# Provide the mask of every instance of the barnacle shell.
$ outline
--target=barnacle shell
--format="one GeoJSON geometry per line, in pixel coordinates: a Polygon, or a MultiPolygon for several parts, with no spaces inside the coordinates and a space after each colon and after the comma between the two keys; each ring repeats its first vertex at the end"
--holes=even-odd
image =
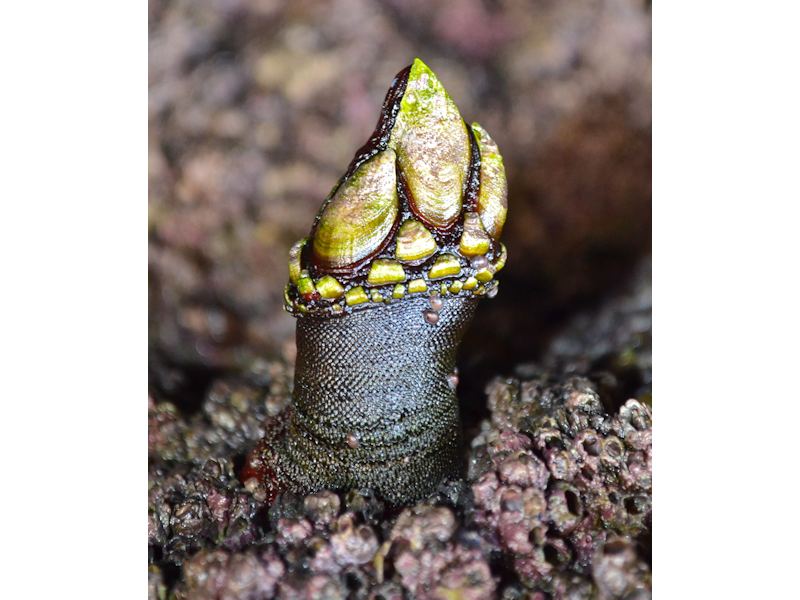
{"type": "Polygon", "coordinates": [[[307,242],[307,238],[303,238],[294,244],[290,250],[289,255],[289,277],[292,284],[297,284],[300,278],[302,269],[301,260],[301,254],[303,249],[307,242]]]}
{"type": "Polygon", "coordinates": [[[478,197],[478,212],[485,230],[495,240],[499,239],[506,219],[507,211],[507,198],[508,186],[502,157],[496,144],[485,130],[477,123],[473,123],[472,127],[481,155],[480,182],[480,191],[478,197]]]}
{"type": "Polygon", "coordinates": [[[475,276],[479,282],[486,282],[490,281],[493,277],[494,273],[492,267],[487,267],[478,270],[475,275],[475,276]]]}
{"type": "Polygon", "coordinates": [[[450,254],[443,254],[436,258],[429,272],[429,279],[437,279],[446,277],[459,275],[461,270],[461,266],[457,258],[450,254]]]}
{"type": "Polygon", "coordinates": [[[411,193],[410,201],[414,212],[428,224],[436,228],[447,229],[457,220],[462,206],[462,192],[470,160],[470,144],[465,124],[456,106],[434,73],[420,59],[415,59],[410,71],[406,88],[388,145],[396,150],[398,163],[404,174],[411,193]]]}
{"type": "Polygon", "coordinates": [[[465,281],[463,285],[463,289],[466,290],[471,290],[475,289],[478,285],[478,281],[477,280],[474,276],[469,276],[465,281]]]}
{"type": "Polygon", "coordinates": [[[416,261],[427,258],[439,249],[432,235],[419,221],[412,219],[407,219],[400,227],[397,234],[397,243],[395,255],[398,260],[409,262],[416,261]]]}
{"type": "Polygon", "coordinates": [[[473,212],[467,212],[464,217],[463,232],[459,244],[459,249],[462,254],[469,257],[486,254],[490,246],[490,239],[483,227],[478,214],[473,212]]]}
{"type": "Polygon", "coordinates": [[[494,265],[495,272],[499,272],[505,266],[507,258],[507,250],[504,244],[500,243],[500,253],[494,265]]]}
{"type": "Polygon", "coordinates": [[[409,293],[414,293],[423,292],[427,290],[427,284],[424,279],[418,278],[410,281],[408,285],[408,289],[409,293]]]}
{"type": "Polygon", "coordinates": [[[322,298],[327,299],[335,299],[340,297],[344,292],[343,286],[333,277],[329,275],[325,275],[316,283],[316,288],[322,298]]]}
{"type": "Polygon", "coordinates": [[[364,290],[362,286],[358,286],[348,290],[345,294],[345,299],[348,305],[350,306],[368,302],[369,299],[364,290]]]}
{"type": "Polygon", "coordinates": [[[399,207],[396,187],[395,152],[388,148],[364,163],[338,189],[331,200],[323,209],[313,234],[312,248],[314,263],[321,269],[338,269],[354,265],[378,251],[385,242],[391,231],[397,218],[399,207]]]}
{"type": "Polygon", "coordinates": [[[315,293],[315,287],[313,281],[307,271],[303,270],[301,273],[297,282],[297,288],[300,295],[304,297],[308,297],[315,293]]]}
{"type": "Polygon", "coordinates": [[[368,283],[372,285],[380,285],[392,283],[396,283],[404,281],[406,277],[403,267],[395,261],[389,260],[378,260],[373,260],[368,276],[368,283]]]}

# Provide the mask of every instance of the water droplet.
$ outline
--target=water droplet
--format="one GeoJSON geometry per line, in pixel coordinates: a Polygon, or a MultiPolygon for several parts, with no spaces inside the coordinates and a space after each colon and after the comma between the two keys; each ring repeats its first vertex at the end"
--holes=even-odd
{"type": "Polygon", "coordinates": [[[458,376],[455,372],[450,374],[446,376],[447,382],[448,384],[451,389],[455,390],[459,382],[459,380],[458,376]]]}
{"type": "Polygon", "coordinates": [[[439,318],[438,313],[432,310],[423,311],[423,315],[426,322],[432,325],[438,324],[439,318]]]}
{"type": "Polygon", "coordinates": [[[481,255],[474,257],[471,261],[471,265],[474,269],[479,270],[484,268],[488,268],[489,262],[486,257],[481,255]]]}

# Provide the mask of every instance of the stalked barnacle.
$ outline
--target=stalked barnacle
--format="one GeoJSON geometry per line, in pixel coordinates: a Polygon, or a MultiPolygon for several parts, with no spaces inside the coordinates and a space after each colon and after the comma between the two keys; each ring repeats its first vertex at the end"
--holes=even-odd
{"type": "Polygon", "coordinates": [[[376,130],[324,202],[307,237],[296,244],[290,252],[286,307],[297,319],[297,355],[292,409],[285,429],[260,445],[259,455],[272,479],[268,488],[307,492],[323,489],[369,489],[393,503],[407,503],[431,493],[444,477],[458,473],[459,419],[456,395],[456,350],[481,297],[496,294],[495,274],[505,262],[506,250],[498,240],[505,220],[507,186],[501,157],[489,135],[476,124],[468,126],[435,74],[419,59],[398,74],[387,95],[376,130]]]}

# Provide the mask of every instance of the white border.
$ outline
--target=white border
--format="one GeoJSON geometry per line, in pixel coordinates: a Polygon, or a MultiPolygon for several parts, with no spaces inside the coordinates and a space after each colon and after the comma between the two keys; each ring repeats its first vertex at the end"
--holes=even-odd
{"type": "Polygon", "coordinates": [[[89,2],[6,2],[0,22],[0,55],[2,62],[0,157],[0,253],[2,257],[0,399],[2,403],[0,445],[3,469],[0,499],[4,544],[2,596],[6,598],[146,598],[145,556],[147,295],[147,3],[93,1],[89,2]]]}
{"type": "Polygon", "coordinates": [[[654,492],[654,584],[655,598],[786,598],[796,596],[798,520],[794,507],[798,468],[798,406],[800,398],[793,374],[798,370],[800,247],[797,234],[800,193],[798,187],[800,126],[798,4],[785,2],[685,2],[670,0],[654,5],[654,492]]]}

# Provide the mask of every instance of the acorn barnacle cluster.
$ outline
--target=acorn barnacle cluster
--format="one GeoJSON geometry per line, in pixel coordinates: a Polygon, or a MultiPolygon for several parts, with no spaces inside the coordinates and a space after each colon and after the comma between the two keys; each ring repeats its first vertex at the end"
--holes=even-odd
{"type": "Polygon", "coordinates": [[[385,100],[377,128],[322,205],[308,237],[297,242],[290,251],[289,282],[285,291],[285,308],[295,316],[344,314],[367,307],[400,301],[412,295],[453,296],[493,296],[497,289],[496,273],[506,264],[506,249],[499,240],[507,214],[507,185],[503,163],[496,144],[479,124],[468,125],[434,73],[418,58],[396,76],[385,100]]]}

